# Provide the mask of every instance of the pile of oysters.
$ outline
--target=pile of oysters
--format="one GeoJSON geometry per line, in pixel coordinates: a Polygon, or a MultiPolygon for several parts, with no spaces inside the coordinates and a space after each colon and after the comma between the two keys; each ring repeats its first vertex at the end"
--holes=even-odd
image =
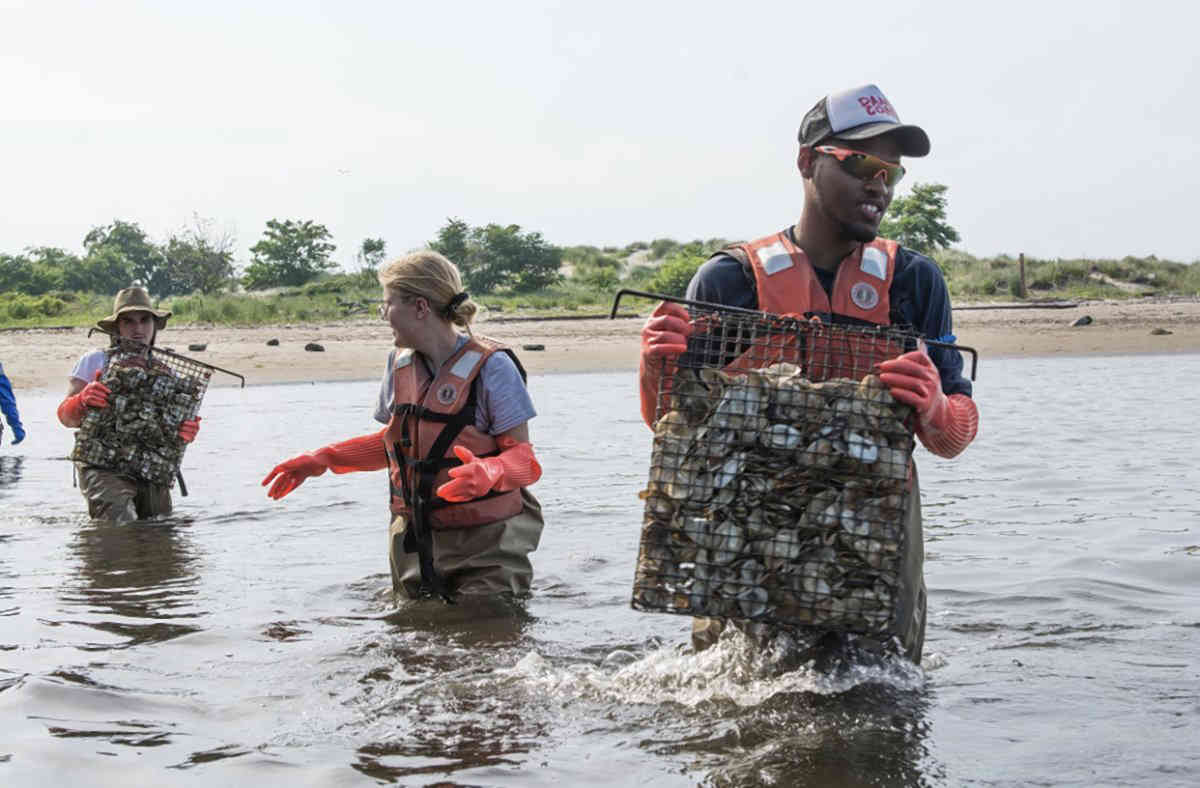
{"type": "Polygon", "coordinates": [[[108,407],[89,409],[76,433],[76,443],[70,459],[160,485],[171,486],[178,471],[186,444],[178,437],[180,424],[196,415],[208,381],[176,374],[166,367],[133,366],[110,362],[99,380],[109,388],[108,407]]]}
{"type": "Polygon", "coordinates": [[[764,368],[730,373],[714,368],[680,371],[673,379],[665,410],[656,423],[640,548],[632,602],[634,609],[817,627],[864,634],[887,632],[895,606],[909,490],[907,482],[913,445],[913,431],[905,424],[912,409],[895,401],[876,375],[811,382],[795,364],[779,363],[764,368]]]}

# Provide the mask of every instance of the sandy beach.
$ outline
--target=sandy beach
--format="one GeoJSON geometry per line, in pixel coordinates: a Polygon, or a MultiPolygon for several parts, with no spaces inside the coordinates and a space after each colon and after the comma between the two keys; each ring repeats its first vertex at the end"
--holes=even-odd
{"type": "MultiPolygon", "coordinates": [[[[1200,352],[1200,300],[1155,300],[1084,302],[1070,308],[979,308],[966,303],[955,308],[953,318],[959,343],[977,349],[982,373],[989,359],[1025,356],[1200,352]],[[1091,324],[1072,328],[1072,323],[1082,316],[1091,316],[1091,324]]],[[[375,379],[381,374],[390,345],[387,329],[376,319],[361,318],[339,322],[244,328],[170,323],[157,344],[245,376],[247,385],[315,381],[375,379]],[[325,347],[323,352],[306,352],[303,347],[313,341],[325,347]],[[188,351],[189,344],[206,344],[204,351],[188,351]],[[279,339],[278,346],[267,346],[269,339],[279,339]]],[[[484,317],[475,324],[477,331],[514,346],[529,373],[636,370],[640,346],[639,335],[644,318],[553,320],[516,320],[484,317]],[[541,344],[542,350],[527,349],[541,344]]],[[[87,337],[87,329],[0,329],[0,361],[18,393],[62,389],[77,358],[104,337],[87,337]]],[[[218,375],[212,385],[237,385],[236,378],[218,375]]]]}

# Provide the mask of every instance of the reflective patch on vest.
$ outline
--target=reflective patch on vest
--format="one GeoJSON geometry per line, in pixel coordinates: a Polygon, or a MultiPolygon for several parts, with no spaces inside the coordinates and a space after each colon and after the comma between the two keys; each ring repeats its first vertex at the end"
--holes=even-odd
{"type": "Polygon", "coordinates": [[[782,242],[778,241],[755,252],[766,275],[771,275],[793,266],[793,260],[782,242]]]}
{"type": "Polygon", "coordinates": [[[859,282],[852,287],[850,293],[851,299],[856,306],[865,311],[869,311],[875,308],[879,302],[879,295],[877,290],[871,285],[865,282],[859,282]]]}
{"type": "Polygon", "coordinates": [[[469,350],[463,354],[450,370],[450,374],[463,379],[468,377],[482,356],[481,352],[474,350],[469,350]]]}
{"type": "Polygon", "coordinates": [[[860,270],[873,276],[881,280],[886,280],[887,263],[887,255],[882,251],[874,247],[866,247],[863,251],[860,266],[860,270]]]}
{"type": "Polygon", "coordinates": [[[457,397],[458,389],[452,384],[445,384],[438,388],[436,395],[438,402],[444,405],[448,405],[454,402],[457,397]]]}
{"type": "Polygon", "coordinates": [[[393,369],[399,369],[409,365],[412,360],[412,355],[413,351],[411,349],[407,349],[395,355],[393,362],[393,369]]]}

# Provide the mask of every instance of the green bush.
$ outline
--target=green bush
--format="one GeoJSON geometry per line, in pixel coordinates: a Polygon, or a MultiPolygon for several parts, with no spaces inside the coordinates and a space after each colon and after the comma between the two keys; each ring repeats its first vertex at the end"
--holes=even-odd
{"type": "Polygon", "coordinates": [[[10,300],[6,309],[8,317],[15,320],[24,320],[30,317],[35,313],[30,299],[22,294],[19,294],[17,298],[10,300]]]}
{"type": "Polygon", "coordinates": [[[707,259],[707,255],[682,253],[674,255],[661,265],[650,279],[646,282],[646,288],[653,292],[669,296],[682,297],[686,294],[687,287],[698,268],[707,259]]]}
{"type": "Polygon", "coordinates": [[[59,298],[48,293],[37,298],[34,306],[36,313],[46,316],[58,316],[62,314],[66,311],[67,306],[66,302],[59,298]]]}
{"type": "Polygon", "coordinates": [[[641,265],[632,267],[622,283],[626,288],[646,290],[658,269],[652,266],[641,265]]]}
{"type": "Polygon", "coordinates": [[[679,248],[680,244],[675,240],[667,238],[660,238],[651,242],[649,246],[649,257],[655,260],[664,258],[671,253],[679,248]]]}
{"type": "Polygon", "coordinates": [[[40,318],[58,317],[64,314],[68,308],[67,302],[57,296],[48,294],[33,296],[22,293],[5,293],[0,296],[0,314],[6,321],[31,321],[36,324],[40,318]]]}

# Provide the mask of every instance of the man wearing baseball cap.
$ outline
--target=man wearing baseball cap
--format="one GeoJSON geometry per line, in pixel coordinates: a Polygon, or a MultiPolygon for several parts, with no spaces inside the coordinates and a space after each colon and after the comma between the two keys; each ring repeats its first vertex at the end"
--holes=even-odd
{"type": "MultiPolygon", "coordinates": [[[[877,236],[879,225],[905,172],[901,158],[926,156],[930,150],[929,138],[921,127],[901,123],[895,108],[876,85],[866,85],[823,97],[805,114],[799,129],[798,169],[803,180],[804,203],[799,222],[763,238],[727,247],[703,264],[688,285],[687,299],[778,314],[816,314],[823,322],[911,327],[928,339],[953,343],[950,301],[940,268],[927,257],[877,236]]],[[[879,363],[880,378],[895,399],[916,409],[916,436],[928,450],[947,459],[961,453],[977,434],[978,416],[958,351],[931,345],[879,363]]],[[[911,468],[910,508],[905,520],[907,555],[903,556],[895,638],[908,658],[919,663],[924,641],[926,611],[920,507],[915,468],[911,468]]],[[[652,427],[663,365],[684,351],[693,328],[685,307],[664,301],[644,326],[640,378],[643,417],[652,427]]],[[[692,639],[698,649],[713,643],[723,627],[719,620],[696,619],[692,639]]]]}

